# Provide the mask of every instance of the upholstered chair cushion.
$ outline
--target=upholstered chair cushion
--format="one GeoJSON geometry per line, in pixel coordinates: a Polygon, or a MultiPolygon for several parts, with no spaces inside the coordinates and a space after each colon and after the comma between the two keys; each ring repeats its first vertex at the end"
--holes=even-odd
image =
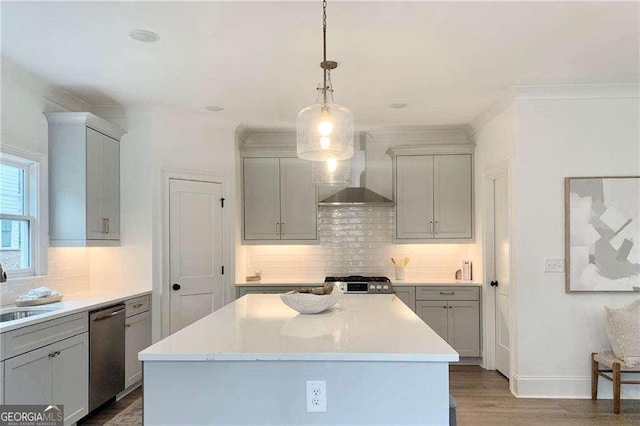
{"type": "Polygon", "coordinates": [[[606,327],[609,340],[615,355],[622,360],[630,367],[640,366],[640,299],[625,307],[621,308],[615,308],[605,307],[607,316],[606,327]]]}

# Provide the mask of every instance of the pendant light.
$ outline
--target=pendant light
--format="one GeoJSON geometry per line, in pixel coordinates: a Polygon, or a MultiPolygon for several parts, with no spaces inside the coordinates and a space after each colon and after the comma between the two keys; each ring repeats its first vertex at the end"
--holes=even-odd
{"type": "Polygon", "coordinates": [[[348,109],[335,103],[333,99],[333,89],[331,79],[331,70],[337,68],[337,61],[327,61],[326,54],[326,11],[327,1],[323,0],[323,60],[320,65],[323,70],[323,80],[318,86],[318,98],[316,103],[307,107],[300,111],[297,117],[297,156],[301,159],[326,162],[326,167],[332,168],[336,161],[346,160],[352,157],[354,152],[353,145],[353,116],[348,109]]]}

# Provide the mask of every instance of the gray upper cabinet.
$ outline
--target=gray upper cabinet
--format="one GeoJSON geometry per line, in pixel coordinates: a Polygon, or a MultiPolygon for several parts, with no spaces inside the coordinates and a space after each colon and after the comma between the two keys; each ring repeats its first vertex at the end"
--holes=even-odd
{"type": "Polygon", "coordinates": [[[120,236],[120,138],[124,135],[124,131],[109,123],[89,113],[46,113],[49,124],[49,194],[50,246],[110,246],[119,244],[120,236]]]}
{"type": "Polygon", "coordinates": [[[276,158],[255,157],[243,159],[243,217],[244,241],[251,242],[295,241],[300,242],[317,240],[317,198],[313,175],[312,163],[298,158],[276,158]]]}
{"type": "Polygon", "coordinates": [[[437,154],[430,155],[422,154],[406,154],[397,153],[402,149],[394,149],[396,218],[396,242],[414,242],[471,241],[473,237],[473,157],[471,153],[437,154]]]}

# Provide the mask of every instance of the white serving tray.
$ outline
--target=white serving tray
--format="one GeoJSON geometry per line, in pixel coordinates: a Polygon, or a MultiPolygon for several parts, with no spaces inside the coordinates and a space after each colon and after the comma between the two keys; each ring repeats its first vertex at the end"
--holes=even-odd
{"type": "Polygon", "coordinates": [[[42,298],[31,300],[16,300],[15,302],[18,307],[34,306],[48,304],[58,302],[62,300],[63,296],[64,295],[60,295],[42,298]]]}

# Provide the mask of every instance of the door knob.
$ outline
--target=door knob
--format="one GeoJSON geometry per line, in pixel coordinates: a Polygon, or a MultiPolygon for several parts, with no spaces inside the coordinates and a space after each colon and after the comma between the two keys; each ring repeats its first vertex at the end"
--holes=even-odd
{"type": "Polygon", "coordinates": [[[497,287],[498,285],[498,281],[491,281],[490,284],[493,287],[497,287]]]}
{"type": "Polygon", "coordinates": [[[182,289],[181,288],[180,284],[175,283],[172,285],[172,289],[177,291],[178,290],[182,289]]]}

